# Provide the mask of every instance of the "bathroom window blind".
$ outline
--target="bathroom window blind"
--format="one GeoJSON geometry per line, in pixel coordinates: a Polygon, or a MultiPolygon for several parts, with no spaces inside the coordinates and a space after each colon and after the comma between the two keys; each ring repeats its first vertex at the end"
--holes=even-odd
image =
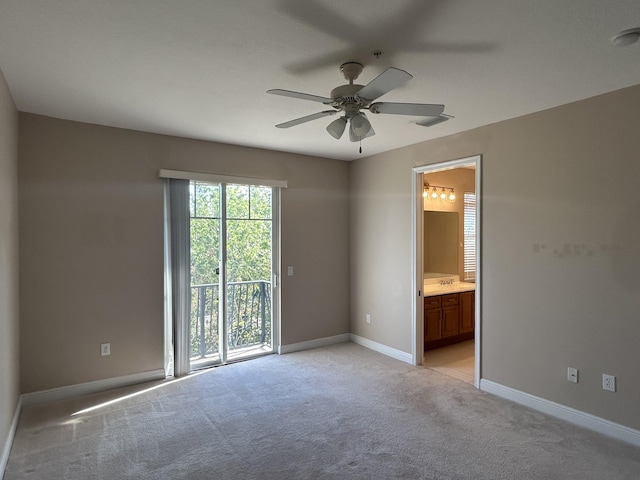
{"type": "Polygon", "coordinates": [[[464,192],[464,281],[470,281],[475,282],[476,272],[476,194],[472,192],[464,192]]]}

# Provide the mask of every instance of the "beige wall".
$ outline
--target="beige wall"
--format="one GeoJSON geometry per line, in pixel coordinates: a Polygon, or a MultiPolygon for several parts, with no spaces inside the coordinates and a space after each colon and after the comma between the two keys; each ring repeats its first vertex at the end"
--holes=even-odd
{"type": "Polygon", "coordinates": [[[449,170],[424,174],[423,179],[424,183],[441,186],[454,188],[456,196],[454,202],[428,199],[423,200],[424,210],[435,211],[454,212],[458,213],[459,226],[458,231],[458,275],[462,281],[464,277],[464,194],[466,192],[475,192],[475,169],[465,168],[457,168],[449,170]]]}
{"type": "Polygon", "coordinates": [[[482,378],[639,429],[640,376],[636,373],[640,360],[640,274],[640,221],[640,198],[636,190],[640,173],[640,85],[587,100],[355,161],[351,165],[351,249],[352,332],[409,353],[411,349],[411,209],[412,167],[482,154],[482,307],[482,378]],[[612,394],[601,389],[601,373],[617,375],[618,391],[612,394]],[[580,383],[576,385],[566,381],[567,366],[580,369],[580,383]],[[372,324],[364,324],[364,312],[372,313],[372,324]]]}
{"type": "Polygon", "coordinates": [[[289,187],[282,192],[282,266],[295,266],[294,277],[282,277],[282,341],[285,345],[348,332],[349,299],[348,276],[348,164],[343,162],[90,125],[20,113],[20,274],[22,387],[24,393],[163,368],[163,189],[157,171],[162,168],[289,180],[289,187]],[[99,343],[111,342],[111,357],[99,356],[99,343]]]}
{"type": "Polygon", "coordinates": [[[350,241],[351,288],[351,332],[399,350],[410,352],[411,304],[411,266],[410,262],[411,240],[411,192],[412,186],[411,159],[397,154],[397,150],[350,163],[351,222],[350,241]],[[364,317],[367,313],[371,315],[371,323],[367,324],[364,317]]]}
{"type": "Polygon", "coordinates": [[[19,397],[19,325],[18,292],[18,176],[17,172],[18,150],[18,114],[2,72],[0,70],[0,474],[3,467],[1,458],[4,450],[19,397]]]}

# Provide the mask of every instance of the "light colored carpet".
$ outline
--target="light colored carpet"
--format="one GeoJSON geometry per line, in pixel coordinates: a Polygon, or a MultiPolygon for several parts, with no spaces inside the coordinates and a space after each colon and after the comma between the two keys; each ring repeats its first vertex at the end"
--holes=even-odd
{"type": "Polygon", "coordinates": [[[273,355],[210,370],[145,391],[150,385],[122,389],[23,410],[4,480],[27,479],[263,479],[598,479],[639,479],[640,449],[580,428],[479,391],[467,384],[425,368],[412,367],[348,342],[340,345],[280,356],[273,355]],[[108,399],[117,402],[100,407],[108,399]],[[83,413],[76,413],[89,407],[98,407],[83,413]]]}
{"type": "Polygon", "coordinates": [[[444,347],[431,350],[425,352],[424,357],[423,365],[446,375],[474,385],[475,347],[474,339],[462,342],[444,347]]]}

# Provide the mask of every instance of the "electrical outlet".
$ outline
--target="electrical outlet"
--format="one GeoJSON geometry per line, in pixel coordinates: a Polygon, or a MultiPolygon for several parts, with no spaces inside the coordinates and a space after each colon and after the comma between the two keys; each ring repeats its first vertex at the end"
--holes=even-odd
{"type": "Polygon", "coordinates": [[[568,367],[567,372],[567,381],[574,383],[578,383],[578,369],[570,367],[568,367]]]}
{"type": "Polygon", "coordinates": [[[110,343],[105,343],[101,344],[101,356],[109,356],[110,354],[110,343]]]}
{"type": "Polygon", "coordinates": [[[366,314],[365,317],[365,322],[368,324],[372,323],[371,322],[371,316],[370,314],[366,314]]]}
{"type": "Polygon", "coordinates": [[[602,387],[603,389],[608,391],[615,392],[616,390],[616,377],[612,375],[604,374],[602,376],[602,387]]]}

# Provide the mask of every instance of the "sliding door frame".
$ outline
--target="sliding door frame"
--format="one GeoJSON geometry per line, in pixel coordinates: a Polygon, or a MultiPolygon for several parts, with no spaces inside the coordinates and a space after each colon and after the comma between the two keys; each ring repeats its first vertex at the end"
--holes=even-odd
{"type": "Polygon", "coordinates": [[[218,277],[219,287],[218,293],[219,297],[219,306],[218,319],[219,325],[218,330],[219,334],[219,347],[220,363],[223,364],[227,363],[228,353],[228,327],[227,316],[228,310],[227,306],[228,300],[227,295],[228,291],[227,284],[227,188],[226,190],[227,183],[219,182],[217,185],[220,191],[220,240],[219,263],[220,272],[218,277]]]}
{"type": "MultiPolygon", "coordinates": [[[[226,231],[226,185],[231,184],[271,187],[272,197],[272,210],[271,227],[272,241],[271,250],[272,254],[271,303],[271,352],[279,351],[281,338],[280,331],[281,293],[280,295],[281,247],[280,239],[281,189],[287,187],[287,180],[268,179],[168,170],[160,170],[159,177],[166,179],[177,179],[207,183],[220,187],[222,232],[226,231]]],[[[171,276],[170,237],[167,232],[170,228],[171,214],[168,210],[168,188],[165,188],[165,345],[165,372],[167,376],[175,375],[174,360],[176,355],[175,346],[174,321],[171,305],[171,296],[166,292],[172,288],[171,276]]],[[[227,242],[226,235],[221,235],[220,248],[220,270],[219,283],[220,321],[219,336],[225,340],[221,342],[222,350],[220,356],[222,363],[226,363],[228,355],[227,348],[227,322],[222,313],[226,314],[227,294],[226,269],[226,250],[227,242]]],[[[188,321],[182,328],[190,329],[188,321]]]]}

